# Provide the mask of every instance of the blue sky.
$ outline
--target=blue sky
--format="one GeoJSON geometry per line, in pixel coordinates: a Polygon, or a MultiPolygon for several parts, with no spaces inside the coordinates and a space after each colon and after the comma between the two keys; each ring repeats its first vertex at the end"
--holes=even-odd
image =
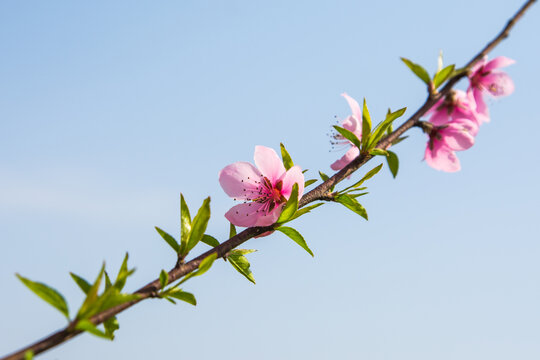
{"type": "MultiPolygon", "coordinates": [[[[359,100],[366,96],[373,119],[380,120],[388,108],[408,107],[408,116],[425,100],[425,88],[398,59],[404,55],[434,71],[438,52],[443,49],[446,63],[464,64],[500,30],[522,2],[459,1],[441,2],[415,0],[404,3],[378,3],[363,1],[235,1],[131,2],[5,1],[0,4],[0,280],[1,289],[0,354],[8,353],[63,326],[65,319],[21,285],[13,273],[49,283],[67,296],[73,312],[83,300],[68,271],[93,279],[103,259],[114,273],[127,250],[137,271],[126,287],[133,291],[174,265],[174,256],[154,230],[153,225],[177,233],[180,191],[194,210],[210,195],[213,216],[207,232],[223,241],[229,228],[223,215],[233,203],[217,184],[217,171],[235,161],[251,161],[255,144],[277,148],[283,141],[293,157],[313,178],[318,170],[330,173],[329,164],[342,154],[331,151],[327,133],[335,119],[349,114],[348,106],[339,94],[345,91],[359,100]]],[[[185,289],[197,295],[198,307],[149,300],[118,316],[121,329],[112,343],[85,334],[42,356],[46,359],[144,358],[301,359],[539,359],[540,289],[537,146],[538,58],[540,54],[535,35],[540,33],[539,10],[534,6],[492,56],[505,55],[518,62],[507,70],[517,86],[514,95],[491,103],[492,122],[482,127],[474,148],[459,154],[463,170],[455,174],[438,173],[422,162],[426,136],[413,128],[407,141],[395,147],[402,165],[395,181],[386,169],[368,183],[370,194],[362,199],[371,219],[367,221],[337,205],[327,204],[295,224],[315,253],[314,259],[281,234],[253,240],[242,247],[260,250],[249,256],[257,285],[248,282],[222,261],[205,276],[186,283],[185,289]]],[[[373,160],[365,171],[380,163],[373,160]]]]}

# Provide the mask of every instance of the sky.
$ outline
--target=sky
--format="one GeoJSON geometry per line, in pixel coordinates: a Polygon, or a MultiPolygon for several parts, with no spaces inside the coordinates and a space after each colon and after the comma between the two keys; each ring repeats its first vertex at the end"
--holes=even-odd
{"type": "MultiPolygon", "coordinates": [[[[435,71],[440,49],[447,64],[463,65],[497,34],[523,1],[409,1],[405,2],[341,1],[96,1],[7,1],[0,2],[0,303],[0,355],[7,354],[66,325],[64,317],[25,288],[14,276],[16,272],[62,291],[73,315],[84,298],[67,273],[71,271],[92,280],[105,260],[110,273],[116,273],[126,251],[137,270],[125,287],[132,292],[174,266],[175,256],[152,227],[158,226],[176,236],[179,228],[179,194],[183,193],[193,214],[206,196],[211,196],[212,215],[207,232],[222,241],[228,236],[228,224],[223,215],[234,203],[221,189],[216,177],[221,168],[236,161],[251,161],[256,144],[277,148],[283,141],[295,162],[313,179],[319,170],[331,174],[329,165],[344,153],[331,150],[328,134],[332,124],[350,114],[341,92],[367,101],[373,120],[380,121],[388,109],[407,107],[407,117],[425,101],[425,87],[398,59],[402,55],[435,71]]],[[[435,171],[422,161],[427,137],[416,128],[394,150],[400,157],[399,175],[394,180],[386,167],[367,184],[370,194],[360,199],[370,215],[368,222],[338,204],[327,204],[291,224],[302,233],[315,255],[314,259],[281,233],[249,241],[241,247],[259,250],[248,256],[257,285],[250,284],[226,262],[218,261],[208,274],[185,283],[184,289],[196,295],[198,306],[148,300],[119,315],[120,328],[113,343],[85,334],[42,355],[43,359],[193,358],[200,359],[440,359],[538,359],[540,355],[540,270],[538,164],[538,60],[539,8],[536,4],[492,55],[512,57],[517,63],[507,69],[517,88],[511,96],[490,102],[491,122],[483,126],[472,149],[459,154],[463,170],[452,174],[435,171]]],[[[376,158],[354,176],[353,180],[381,162],[376,158]]],[[[203,243],[194,250],[194,255],[208,249],[203,243]]]]}

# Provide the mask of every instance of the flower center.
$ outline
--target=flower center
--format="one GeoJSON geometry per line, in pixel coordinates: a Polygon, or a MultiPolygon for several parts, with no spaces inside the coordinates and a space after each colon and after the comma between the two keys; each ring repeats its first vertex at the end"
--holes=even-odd
{"type": "Polygon", "coordinates": [[[263,181],[261,181],[258,193],[260,195],[252,201],[263,204],[260,210],[268,213],[275,209],[275,207],[281,204],[286,202],[288,200],[281,194],[283,183],[280,179],[274,186],[271,182],[267,177],[263,177],[263,181]]]}

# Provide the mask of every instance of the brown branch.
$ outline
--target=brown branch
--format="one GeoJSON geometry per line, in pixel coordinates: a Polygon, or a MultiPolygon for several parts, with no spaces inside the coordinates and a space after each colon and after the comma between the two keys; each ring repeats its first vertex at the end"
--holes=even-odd
{"type": "MultiPolygon", "coordinates": [[[[418,124],[421,118],[438,100],[447,95],[458,81],[465,77],[472,66],[490,52],[503,40],[509,36],[510,31],[530,7],[534,4],[537,0],[528,0],[508,22],[501,32],[490,42],[471,60],[465,65],[462,72],[451,78],[443,88],[437,93],[431,92],[424,104],[404,123],[394,131],[379,142],[376,147],[380,149],[387,149],[396,140],[407,131],[418,124]]],[[[201,261],[212,254],[217,253],[218,258],[224,257],[230,251],[248,240],[265,232],[274,230],[275,224],[270,226],[249,228],[232,237],[218,246],[206,252],[186,263],[177,264],[169,273],[169,284],[197,269],[201,261]]],[[[366,154],[360,154],[359,156],[329,179],[304,195],[299,202],[299,207],[303,207],[309,203],[319,200],[327,201],[331,200],[330,189],[350,175],[370,160],[373,156],[366,154]]],[[[35,354],[39,354],[60,344],[80,334],[82,331],[73,329],[75,324],[73,323],[67,327],[54,333],[43,339],[1,359],[0,360],[22,360],[27,351],[31,351],[35,354]]],[[[153,297],[161,288],[158,278],[135,292],[140,295],[139,299],[122,304],[102,312],[92,317],[90,321],[97,325],[125,310],[145,299],[153,297]]]]}

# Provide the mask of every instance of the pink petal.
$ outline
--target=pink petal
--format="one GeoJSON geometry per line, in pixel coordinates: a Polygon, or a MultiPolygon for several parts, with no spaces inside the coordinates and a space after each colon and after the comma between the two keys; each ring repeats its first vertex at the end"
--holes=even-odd
{"type": "Polygon", "coordinates": [[[451,150],[456,151],[462,151],[467,149],[474,145],[474,141],[475,141],[473,133],[476,134],[478,127],[474,122],[467,119],[459,119],[449,124],[446,128],[441,130],[440,133],[443,139],[443,141],[451,150]]]}
{"type": "Polygon", "coordinates": [[[513,81],[509,75],[503,72],[493,72],[482,78],[481,83],[490,94],[496,97],[501,96],[506,96],[511,94],[514,90],[514,85],[513,81]]]}
{"type": "Polygon", "coordinates": [[[463,118],[457,118],[453,119],[451,123],[448,125],[458,125],[458,126],[466,128],[466,130],[471,132],[472,134],[476,136],[479,126],[476,121],[473,120],[465,117],[463,118]]]}
{"type": "Polygon", "coordinates": [[[304,188],[304,174],[299,166],[294,166],[288,170],[284,175],[282,181],[283,181],[283,185],[281,193],[285,198],[289,199],[294,183],[298,183],[298,198],[300,199],[303,194],[304,188]]]}
{"type": "Polygon", "coordinates": [[[484,100],[483,96],[483,92],[481,89],[475,88],[472,91],[476,104],[476,109],[478,122],[480,125],[485,122],[489,122],[490,121],[489,114],[489,110],[484,100]]]}
{"type": "Polygon", "coordinates": [[[484,56],[483,59],[482,59],[475,64],[471,69],[471,71],[469,77],[470,78],[474,77],[479,70],[481,70],[482,67],[486,65],[487,60],[487,56],[484,56]]]}
{"type": "Polygon", "coordinates": [[[264,217],[264,211],[259,211],[263,204],[255,202],[250,202],[233,206],[225,215],[226,219],[234,225],[244,227],[249,227],[256,226],[256,224],[263,215],[264,217]]]}
{"type": "Polygon", "coordinates": [[[342,127],[352,132],[360,139],[361,139],[362,133],[362,126],[361,121],[359,121],[356,117],[352,116],[348,116],[342,123],[342,127]]]}
{"type": "Polygon", "coordinates": [[[342,92],[341,96],[345,97],[351,109],[352,113],[353,116],[357,118],[358,121],[361,121],[362,117],[362,114],[360,106],[358,102],[347,94],[342,92]]]}
{"type": "Polygon", "coordinates": [[[260,212],[258,213],[259,217],[258,216],[256,223],[252,226],[268,226],[273,224],[276,222],[280,215],[282,210],[282,206],[277,206],[277,207],[273,209],[270,213],[266,214],[265,213],[261,214],[260,212]]]}
{"type": "Polygon", "coordinates": [[[460,103],[467,102],[468,98],[466,92],[462,90],[459,89],[454,91],[454,95],[457,102],[460,103]]]}
{"type": "Polygon", "coordinates": [[[442,109],[434,112],[433,113],[429,120],[431,123],[438,126],[446,124],[450,121],[450,116],[446,108],[442,109]]]}
{"type": "Polygon", "coordinates": [[[274,185],[280,177],[286,172],[286,170],[281,160],[273,149],[263,146],[259,145],[255,147],[255,152],[254,159],[256,167],[260,170],[260,174],[267,177],[274,185]]]}
{"type": "Polygon", "coordinates": [[[246,199],[251,198],[250,194],[257,193],[260,186],[257,182],[260,181],[260,172],[252,164],[245,162],[237,162],[227,166],[219,172],[219,180],[220,184],[226,193],[231,197],[239,199],[246,199]]]}
{"type": "Polygon", "coordinates": [[[484,70],[484,71],[489,72],[487,71],[492,71],[493,69],[505,67],[513,64],[517,61],[514,60],[503,56],[499,56],[490,61],[485,65],[484,70]]]}
{"type": "Polygon", "coordinates": [[[454,124],[457,124],[465,128],[465,130],[474,136],[474,137],[477,136],[480,126],[477,121],[472,120],[467,118],[458,118],[453,121],[454,124]]]}
{"type": "Polygon", "coordinates": [[[448,172],[456,172],[460,170],[460,163],[454,151],[450,150],[442,141],[435,140],[433,143],[433,147],[432,151],[429,147],[429,141],[426,147],[425,156],[425,160],[428,165],[437,170],[448,172]]]}
{"type": "Polygon", "coordinates": [[[334,171],[340,170],[350,163],[353,160],[361,153],[357,147],[353,146],[347,152],[344,156],[330,165],[331,169],[336,170],[334,171]]]}
{"type": "Polygon", "coordinates": [[[460,98],[456,106],[452,115],[452,123],[457,119],[463,118],[464,119],[468,119],[476,123],[480,123],[481,120],[478,119],[479,115],[477,112],[477,105],[472,91],[468,91],[467,93],[461,92],[463,94],[460,98]]]}

